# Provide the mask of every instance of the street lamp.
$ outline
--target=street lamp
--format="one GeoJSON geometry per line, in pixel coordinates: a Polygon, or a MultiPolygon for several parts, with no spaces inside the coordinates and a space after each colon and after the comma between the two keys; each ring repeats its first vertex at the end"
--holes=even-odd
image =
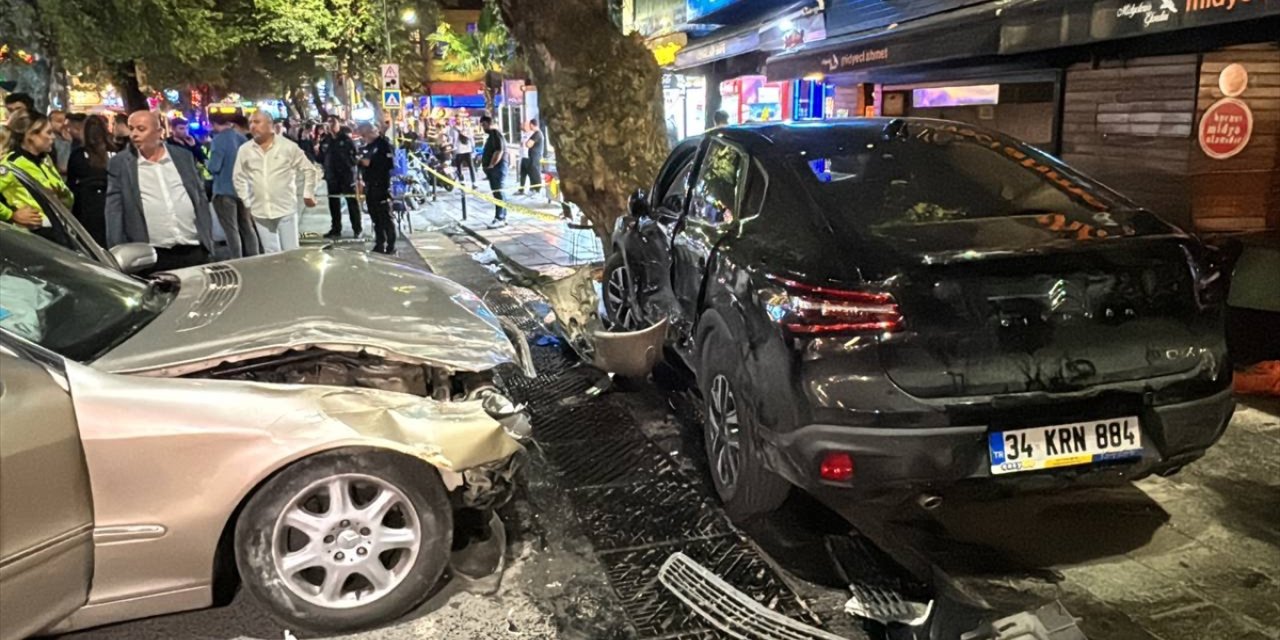
{"type": "Polygon", "coordinates": [[[416,12],[416,10],[410,7],[403,10],[401,14],[401,19],[404,24],[409,25],[416,25],[418,18],[416,12]]]}

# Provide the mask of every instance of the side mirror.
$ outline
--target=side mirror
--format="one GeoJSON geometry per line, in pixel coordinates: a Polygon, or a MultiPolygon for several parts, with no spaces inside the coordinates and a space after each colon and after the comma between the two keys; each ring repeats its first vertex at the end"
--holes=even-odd
{"type": "Polygon", "coordinates": [[[644,189],[638,188],[631,195],[629,201],[629,207],[630,215],[636,218],[641,218],[649,216],[650,212],[647,194],[644,189]]]}
{"type": "Polygon", "coordinates": [[[158,260],[154,247],[144,243],[126,243],[112,247],[109,251],[122,271],[126,273],[136,273],[154,266],[158,260]]]}

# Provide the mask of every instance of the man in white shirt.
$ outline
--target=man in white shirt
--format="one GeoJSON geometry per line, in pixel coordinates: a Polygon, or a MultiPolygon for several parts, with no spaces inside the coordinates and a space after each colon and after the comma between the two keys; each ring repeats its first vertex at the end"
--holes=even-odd
{"type": "Polygon", "coordinates": [[[271,253],[298,248],[299,181],[302,185],[301,197],[306,207],[315,207],[316,172],[304,153],[296,143],[275,133],[272,120],[266,113],[257,110],[250,119],[249,126],[252,139],[243,144],[238,152],[233,172],[233,182],[237,195],[244,202],[255,221],[264,253],[271,253]]]}
{"type": "Polygon", "coordinates": [[[131,145],[128,151],[117,154],[109,161],[105,211],[106,237],[109,246],[130,242],[150,243],[157,251],[156,272],[208,263],[213,247],[211,214],[202,179],[190,154],[180,148],[169,145],[163,140],[160,121],[156,113],[138,110],[128,117],[131,145]]]}

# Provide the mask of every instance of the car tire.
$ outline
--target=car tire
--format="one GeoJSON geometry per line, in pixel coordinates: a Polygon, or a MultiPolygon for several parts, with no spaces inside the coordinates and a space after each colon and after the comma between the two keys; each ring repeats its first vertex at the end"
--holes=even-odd
{"type": "Polygon", "coordinates": [[[788,482],[765,467],[759,451],[758,430],[755,411],[746,399],[754,395],[732,336],[723,323],[717,322],[703,339],[698,380],[703,399],[704,421],[704,439],[711,479],[729,517],[736,522],[744,522],[756,516],[776,510],[786,499],[791,488],[788,482]],[[728,465],[735,465],[730,473],[726,473],[728,465]]]}
{"type": "Polygon", "coordinates": [[[631,272],[620,249],[616,249],[604,265],[601,301],[603,308],[602,318],[607,329],[613,331],[631,331],[641,328],[636,313],[634,282],[631,272]]]}
{"type": "Polygon", "coordinates": [[[347,449],[318,454],[293,463],[266,482],[249,500],[235,524],[236,566],[249,591],[283,622],[292,627],[321,632],[338,632],[364,629],[399,618],[424,601],[448,565],[453,529],[451,505],[439,473],[428,464],[395,452],[366,449],[347,449]],[[331,501],[335,490],[345,488],[346,501],[337,506],[331,501]]]}

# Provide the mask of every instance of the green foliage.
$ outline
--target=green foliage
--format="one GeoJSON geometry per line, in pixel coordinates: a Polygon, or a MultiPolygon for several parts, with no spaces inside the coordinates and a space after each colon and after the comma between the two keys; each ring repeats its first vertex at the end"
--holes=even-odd
{"type": "Polygon", "coordinates": [[[137,61],[163,76],[188,77],[207,70],[208,63],[227,57],[241,45],[247,32],[237,28],[235,15],[224,11],[224,5],[236,5],[240,2],[217,2],[213,0],[41,0],[40,5],[43,20],[56,40],[69,68],[107,73],[122,62],[137,61]]]}
{"type": "Polygon", "coordinates": [[[445,47],[441,68],[447,72],[468,75],[483,71],[503,72],[513,59],[513,45],[507,29],[499,17],[496,7],[487,2],[473,33],[458,33],[448,23],[441,23],[435,32],[428,36],[428,42],[445,47]]]}
{"type": "Polygon", "coordinates": [[[136,62],[146,81],[154,87],[200,82],[249,95],[280,95],[334,71],[346,77],[375,79],[379,63],[387,61],[389,32],[392,58],[401,62],[409,79],[425,75],[425,63],[411,45],[411,36],[422,24],[433,25],[438,8],[436,0],[39,0],[42,18],[59,45],[68,69],[88,73],[90,79],[113,80],[122,63],[136,62]],[[399,17],[406,8],[417,12],[419,25],[405,25],[399,17]]]}

